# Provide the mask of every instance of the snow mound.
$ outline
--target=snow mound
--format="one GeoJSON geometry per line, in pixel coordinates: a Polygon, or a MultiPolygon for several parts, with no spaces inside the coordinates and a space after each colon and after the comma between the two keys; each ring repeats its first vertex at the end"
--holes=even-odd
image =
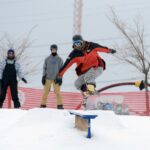
{"type": "MultiPolygon", "coordinates": [[[[0,115],[1,119],[0,122],[0,141],[1,149],[4,150],[50,150],[48,149],[57,150],[85,150],[97,149],[108,150],[142,150],[140,149],[148,150],[150,149],[150,145],[147,141],[149,140],[150,130],[150,118],[146,117],[124,116],[116,116],[113,112],[109,111],[86,111],[85,113],[92,113],[99,115],[96,119],[92,120],[92,132],[93,136],[91,140],[86,138],[86,133],[78,130],[74,126],[74,116],[69,114],[69,111],[67,110],[43,109],[37,108],[26,111],[27,110],[10,110],[0,109],[0,115]]],[[[85,112],[79,111],[81,113],[85,112]]]]}

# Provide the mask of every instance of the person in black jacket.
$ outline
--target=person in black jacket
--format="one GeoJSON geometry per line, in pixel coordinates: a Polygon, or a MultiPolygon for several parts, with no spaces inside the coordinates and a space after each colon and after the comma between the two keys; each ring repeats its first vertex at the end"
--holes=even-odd
{"type": "Polygon", "coordinates": [[[12,98],[14,104],[14,108],[20,108],[21,105],[20,104],[18,96],[18,90],[17,86],[18,84],[17,79],[17,75],[24,83],[28,83],[27,82],[22,73],[20,65],[15,58],[15,51],[13,49],[9,49],[7,53],[7,59],[3,60],[4,61],[0,62],[0,108],[4,107],[3,106],[3,103],[5,99],[8,86],[10,87],[12,98]]]}

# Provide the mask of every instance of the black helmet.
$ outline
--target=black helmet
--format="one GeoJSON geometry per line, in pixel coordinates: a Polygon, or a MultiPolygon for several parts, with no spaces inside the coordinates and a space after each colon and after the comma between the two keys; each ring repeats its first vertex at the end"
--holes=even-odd
{"type": "Polygon", "coordinates": [[[56,44],[52,44],[50,47],[50,51],[52,49],[58,49],[58,46],[56,44]]]}
{"type": "Polygon", "coordinates": [[[81,35],[74,35],[72,38],[73,42],[81,40],[82,42],[83,40],[83,39],[81,35]]]}

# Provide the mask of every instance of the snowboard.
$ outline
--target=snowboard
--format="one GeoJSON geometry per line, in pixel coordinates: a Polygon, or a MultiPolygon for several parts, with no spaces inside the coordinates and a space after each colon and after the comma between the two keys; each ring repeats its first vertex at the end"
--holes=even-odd
{"type": "Polygon", "coordinates": [[[108,96],[109,95],[94,94],[96,95],[91,95],[86,99],[86,103],[83,108],[82,103],[82,101],[79,106],[78,104],[78,111],[79,109],[84,110],[106,110],[113,111],[117,114],[125,114],[125,115],[129,114],[128,107],[126,104],[124,104],[122,99],[116,100],[118,99],[114,99],[114,97],[110,95],[108,96]]]}

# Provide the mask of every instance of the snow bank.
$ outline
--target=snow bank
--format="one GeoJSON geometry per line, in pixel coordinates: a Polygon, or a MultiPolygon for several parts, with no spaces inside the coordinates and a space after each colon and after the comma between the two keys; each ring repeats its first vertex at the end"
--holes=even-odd
{"type": "Polygon", "coordinates": [[[105,150],[150,150],[150,145],[148,141],[150,133],[150,117],[125,116],[116,116],[113,112],[109,111],[90,111],[87,113],[93,113],[98,115],[97,119],[92,120],[92,132],[93,136],[91,140],[86,138],[86,133],[78,130],[74,126],[74,116],[70,115],[67,110],[43,109],[38,108],[36,109],[32,109],[28,111],[22,110],[10,110],[0,109],[0,116],[1,117],[0,124],[0,149],[3,150],[50,150],[48,149],[55,150],[91,150],[91,149],[98,150],[98,149],[105,150]]]}

